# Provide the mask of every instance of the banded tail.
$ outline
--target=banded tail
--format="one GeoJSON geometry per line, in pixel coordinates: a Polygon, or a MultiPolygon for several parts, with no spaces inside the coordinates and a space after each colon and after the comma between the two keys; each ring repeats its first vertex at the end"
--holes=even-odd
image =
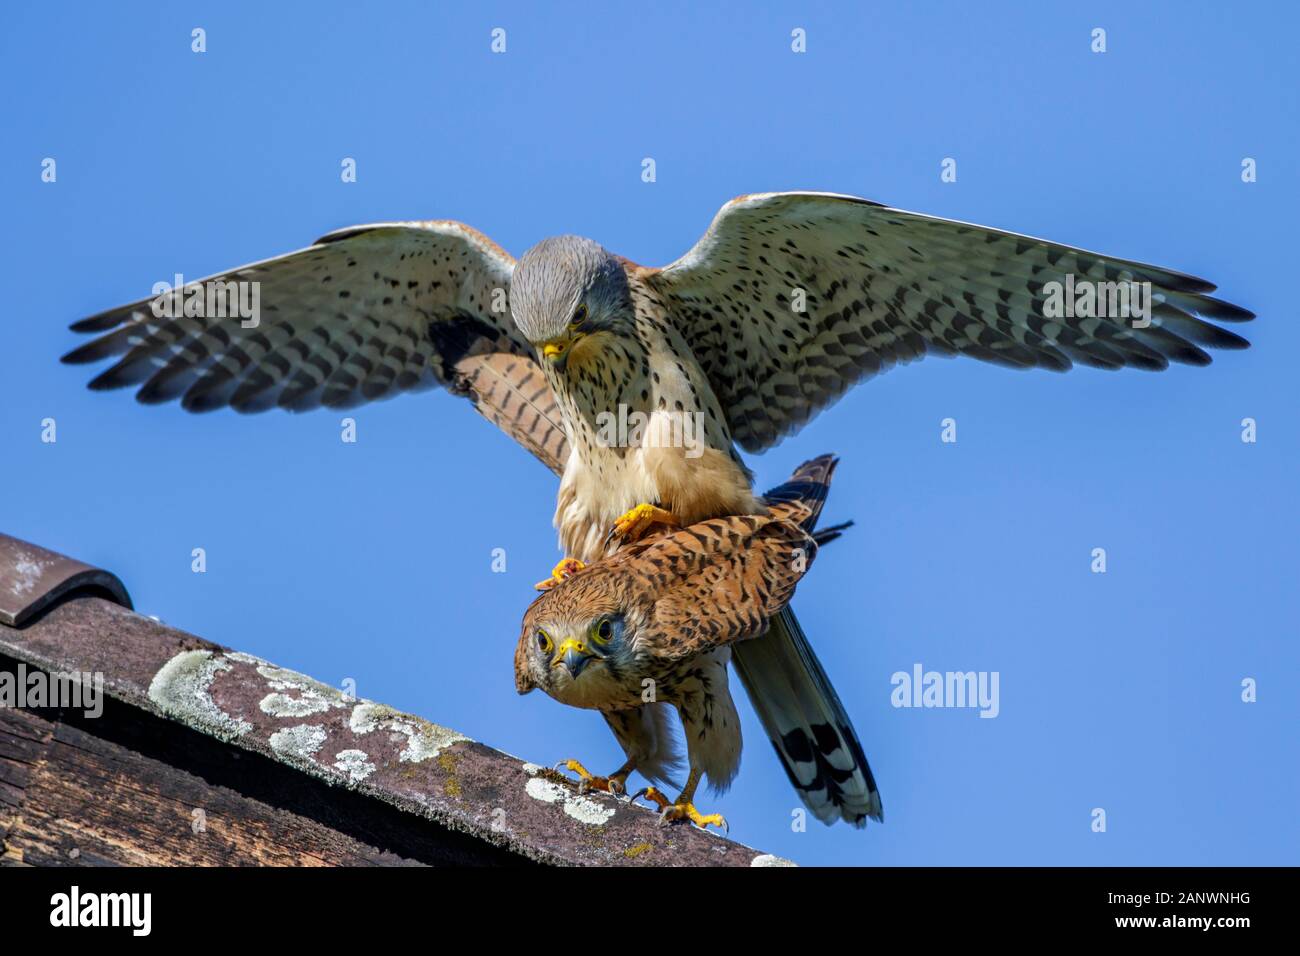
{"type": "MultiPolygon", "coordinates": [[[[840,819],[862,828],[868,817],[883,823],[883,809],[877,786],[852,723],[791,609],[786,606],[761,638],[735,643],[731,660],[790,780],[803,801],[818,819],[829,825],[840,819]]],[[[764,496],[774,511],[784,511],[811,533],[820,514],[837,461],[833,456],[822,456],[801,466],[789,481],[764,496]]],[[[820,544],[834,539],[848,525],[839,525],[815,536],[820,544]]]]}

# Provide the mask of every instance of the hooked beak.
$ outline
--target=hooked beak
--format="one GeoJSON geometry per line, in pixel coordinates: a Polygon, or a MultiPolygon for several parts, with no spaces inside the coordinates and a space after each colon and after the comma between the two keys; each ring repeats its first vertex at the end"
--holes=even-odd
{"type": "Polygon", "coordinates": [[[573,347],[580,336],[570,334],[543,344],[541,350],[543,359],[549,362],[559,372],[564,372],[573,347]]]}
{"type": "Polygon", "coordinates": [[[594,656],[585,643],[569,638],[558,646],[553,659],[552,667],[564,666],[569,673],[572,680],[576,680],[580,674],[591,661],[594,656]]]}

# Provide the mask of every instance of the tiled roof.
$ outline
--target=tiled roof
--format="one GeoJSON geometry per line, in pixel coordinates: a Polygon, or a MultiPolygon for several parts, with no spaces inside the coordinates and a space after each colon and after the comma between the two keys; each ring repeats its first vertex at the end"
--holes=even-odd
{"type": "Polygon", "coordinates": [[[600,794],[579,794],[570,780],[426,720],[368,700],[352,698],[336,688],[134,613],[125,589],[114,575],[0,534],[0,670],[99,675],[108,702],[97,718],[30,701],[25,709],[0,710],[0,862],[76,862],[84,841],[85,859],[119,863],[302,862],[349,863],[455,862],[614,865],[765,865],[785,862],[683,824],[661,826],[653,811],[600,794]],[[78,801],[69,795],[81,777],[99,772],[77,761],[103,764],[105,777],[127,796],[78,801]],[[201,811],[213,826],[196,829],[190,816],[201,811]],[[220,847],[209,846],[217,830],[226,835],[220,847]],[[117,825],[124,835],[113,840],[103,834],[117,825]],[[46,813],[31,801],[60,804],[46,813]],[[138,807],[141,792],[158,800],[138,807]]]}

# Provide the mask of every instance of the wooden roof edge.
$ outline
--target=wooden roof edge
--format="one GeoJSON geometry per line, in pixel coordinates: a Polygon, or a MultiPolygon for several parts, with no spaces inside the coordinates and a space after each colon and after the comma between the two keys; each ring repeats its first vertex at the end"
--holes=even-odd
{"type": "Polygon", "coordinates": [[[535,861],[562,865],[779,866],[792,863],[683,824],[661,826],[654,811],[601,793],[579,794],[569,778],[472,740],[455,731],[373,701],[352,697],[331,685],[168,626],[131,610],[125,588],[113,575],[0,534],[0,624],[0,653],[52,675],[74,676],[88,694],[100,689],[112,698],[196,730],[233,747],[255,752],[335,786],[349,789],[535,861]]]}

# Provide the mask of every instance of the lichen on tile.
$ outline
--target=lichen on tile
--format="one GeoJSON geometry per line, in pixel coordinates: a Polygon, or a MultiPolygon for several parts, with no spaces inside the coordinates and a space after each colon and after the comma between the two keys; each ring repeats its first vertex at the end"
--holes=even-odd
{"type": "Polygon", "coordinates": [[[437,757],[444,749],[458,742],[467,742],[471,739],[450,729],[413,716],[400,712],[391,707],[368,701],[362,701],[354,706],[348,723],[354,734],[365,735],[383,729],[405,736],[408,742],[399,755],[399,761],[417,763],[437,757]]]}
{"type": "Polygon", "coordinates": [[[217,673],[232,670],[233,664],[209,650],[192,650],[178,653],[159,669],[152,679],[148,692],[149,699],[165,714],[190,726],[209,732],[220,739],[228,741],[252,731],[252,725],[241,718],[234,717],[221,710],[211,696],[211,687],[217,673]]]}
{"type": "Polygon", "coordinates": [[[539,776],[530,776],[525,785],[525,792],[534,799],[547,803],[561,803],[563,811],[570,817],[582,823],[593,826],[601,826],[614,816],[615,809],[583,795],[574,794],[569,788],[539,776]]]}
{"type": "Polygon", "coordinates": [[[368,756],[364,751],[357,749],[346,749],[336,754],[336,758],[333,766],[347,777],[350,782],[356,783],[362,781],[376,770],[376,766],[370,761],[368,756]]]}
{"type": "Polygon", "coordinates": [[[355,701],[336,688],[302,674],[254,659],[257,671],[267,682],[268,686],[273,692],[262,699],[259,705],[263,712],[275,717],[301,717],[347,707],[355,701]]]}
{"type": "Polygon", "coordinates": [[[327,732],[322,725],[302,724],[276,731],[270,736],[269,743],[272,750],[281,755],[311,761],[327,739],[327,732]]]}

